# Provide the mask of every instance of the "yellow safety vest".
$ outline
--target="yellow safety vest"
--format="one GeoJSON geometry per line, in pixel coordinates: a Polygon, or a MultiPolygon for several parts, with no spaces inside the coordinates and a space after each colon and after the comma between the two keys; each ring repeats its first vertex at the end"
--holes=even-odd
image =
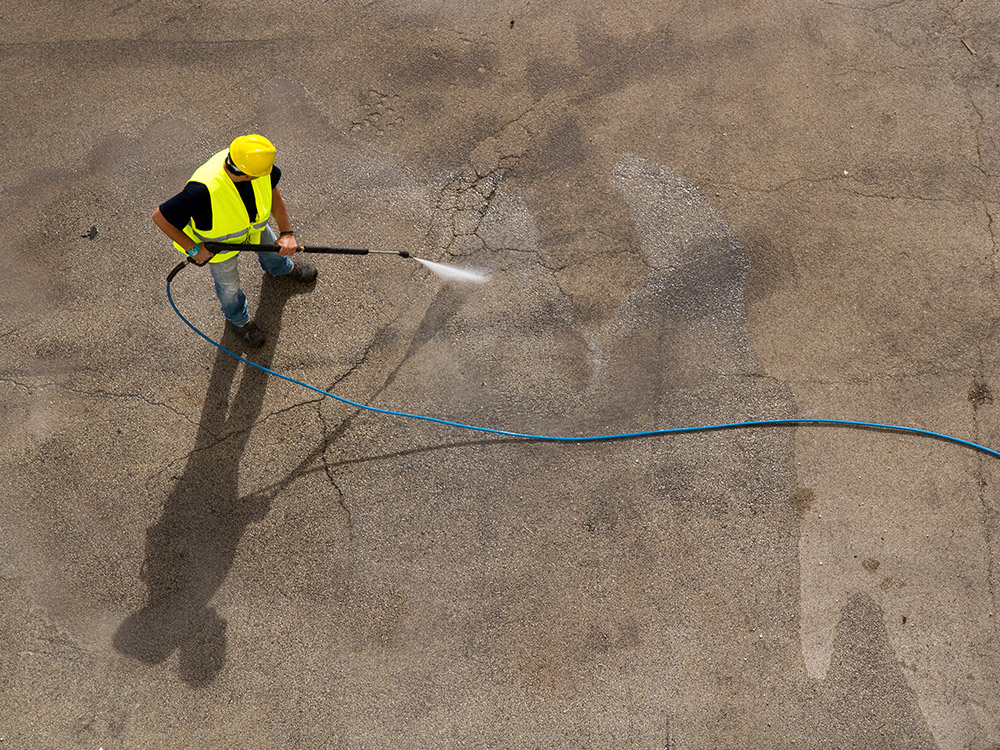
{"type": "MultiPolygon", "coordinates": [[[[195,171],[189,181],[199,182],[206,185],[210,194],[213,226],[208,230],[195,228],[193,217],[182,231],[197,243],[208,241],[235,244],[259,243],[261,234],[270,215],[272,202],[272,191],[270,174],[251,180],[257,208],[257,219],[253,222],[234,183],[224,171],[224,164],[229,149],[217,153],[195,171]]],[[[220,262],[235,256],[239,250],[214,255],[209,262],[220,262]]],[[[186,254],[185,250],[175,242],[174,247],[180,252],[186,254]]]]}

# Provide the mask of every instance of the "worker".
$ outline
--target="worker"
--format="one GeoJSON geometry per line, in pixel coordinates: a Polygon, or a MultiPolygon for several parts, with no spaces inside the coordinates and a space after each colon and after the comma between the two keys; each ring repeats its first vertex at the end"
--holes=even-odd
{"type": "Polygon", "coordinates": [[[278,184],[282,172],[274,164],[276,152],[274,145],[262,135],[252,134],[237,137],[228,148],[218,152],[194,172],[182,191],[162,204],[154,211],[153,221],[174,243],[174,247],[200,265],[208,263],[223,313],[241,340],[251,347],[260,347],[265,341],[265,333],[250,320],[246,297],[239,285],[239,244],[275,244],[281,249],[256,254],[265,273],[286,277],[308,284],[317,278],[317,270],[313,264],[294,258],[298,246],[278,184]],[[204,242],[222,242],[235,245],[233,251],[213,254],[204,247],[204,242]],[[277,238],[267,222],[272,214],[278,229],[277,238]]]}

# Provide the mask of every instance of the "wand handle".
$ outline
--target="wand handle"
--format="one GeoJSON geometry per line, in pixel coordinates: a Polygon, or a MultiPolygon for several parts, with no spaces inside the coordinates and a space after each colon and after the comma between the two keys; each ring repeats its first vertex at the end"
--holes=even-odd
{"type": "MultiPolygon", "coordinates": [[[[203,247],[214,254],[225,252],[240,251],[263,252],[277,252],[281,247],[271,244],[235,244],[216,242],[203,242],[203,247]]],[[[372,251],[364,248],[341,247],[335,246],[305,246],[299,245],[298,252],[336,254],[365,255],[372,251]]]]}

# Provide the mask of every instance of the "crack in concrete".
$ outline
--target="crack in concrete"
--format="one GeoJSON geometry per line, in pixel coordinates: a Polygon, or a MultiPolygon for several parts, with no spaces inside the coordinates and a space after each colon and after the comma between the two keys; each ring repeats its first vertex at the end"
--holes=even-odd
{"type": "MultiPolygon", "coordinates": [[[[985,552],[985,573],[988,596],[992,606],[991,618],[991,638],[995,643],[1000,637],[1000,623],[997,616],[1000,611],[1000,592],[998,592],[996,567],[997,543],[995,531],[1000,528],[1000,510],[991,503],[985,462],[988,457],[980,455],[976,463],[975,476],[982,521],[982,529],[985,552]]],[[[987,121],[972,92],[974,75],[969,78],[964,87],[965,95],[970,107],[975,114],[975,121],[972,127],[975,139],[976,153],[975,166],[984,181],[979,200],[986,218],[986,227],[990,240],[988,282],[996,297],[998,276],[997,261],[998,243],[994,217],[988,202],[987,183],[994,176],[986,169],[983,148],[983,130],[987,121]]],[[[1000,323],[1000,316],[995,316],[986,331],[977,343],[978,365],[973,380],[975,389],[979,383],[985,385],[985,347],[995,336],[1000,323]]],[[[972,427],[976,442],[981,442],[982,427],[979,413],[981,404],[970,397],[972,427]]],[[[961,36],[961,29],[953,14],[956,6],[950,11],[938,6],[946,14],[958,31],[961,41],[977,63],[978,55],[969,43],[961,36]]]]}
{"type": "MultiPolygon", "coordinates": [[[[531,129],[524,125],[521,125],[521,121],[533,114],[540,106],[546,106],[546,101],[544,97],[534,102],[526,108],[518,115],[508,120],[495,129],[493,133],[477,142],[476,146],[472,150],[473,154],[478,147],[490,141],[498,141],[508,133],[516,125],[521,126],[527,135],[532,135],[531,129]]],[[[518,155],[523,157],[523,153],[518,155]]]]}
{"type": "MultiPolygon", "coordinates": [[[[995,258],[997,254],[997,239],[995,227],[995,221],[993,215],[985,198],[985,196],[982,201],[983,207],[986,214],[989,234],[990,233],[992,254],[995,258]]],[[[995,267],[992,272],[993,279],[995,279],[996,273],[995,267]]]]}
{"type": "MultiPolygon", "coordinates": [[[[321,397],[311,402],[316,404],[318,418],[322,427],[322,444],[318,450],[323,470],[332,487],[336,490],[338,498],[337,503],[346,516],[349,533],[353,534],[353,515],[347,503],[347,497],[337,480],[334,467],[338,464],[332,464],[327,455],[329,449],[349,428],[359,410],[354,407],[354,411],[332,428],[322,411],[322,407],[325,397],[321,397]]],[[[344,372],[337,376],[325,390],[329,394],[342,381],[354,374],[368,359],[380,337],[381,332],[398,320],[401,315],[397,315],[394,319],[376,334],[360,355],[344,372]]],[[[392,376],[392,372],[376,391],[375,397],[381,392],[392,376]]]]}
{"type": "Polygon", "coordinates": [[[317,414],[322,426],[323,441],[319,452],[325,474],[328,480],[338,494],[337,504],[345,514],[349,534],[353,534],[353,517],[350,509],[347,504],[346,496],[336,479],[333,467],[327,456],[328,449],[348,428],[354,414],[347,416],[332,432],[329,428],[327,421],[322,412],[322,401],[317,406],[317,414]]]}
{"type": "MultiPolygon", "coordinates": [[[[970,107],[976,116],[976,121],[973,126],[976,148],[976,157],[975,164],[976,168],[985,180],[990,180],[993,176],[984,166],[985,161],[983,150],[983,129],[986,124],[986,119],[982,111],[976,102],[971,90],[974,79],[974,73],[966,82],[964,88],[965,95],[970,107]]],[[[997,256],[997,239],[994,218],[988,204],[986,185],[984,185],[980,197],[984,212],[987,218],[987,228],[990,235],[992,255],[997,256]]],[[[937,7],[949,18],[955,28],[962,43],[974,59],[978,57],[977,53],[961,34],[961,26],[953,14],[961,3],[959,2],[948,9],[939,3],[937,7]]],[[[991,282],[995,285],[997,269],[993,268],[991,275],[991,282]]]]}
{"type": "Polygon", "coordinates": [[[12,377],[6,376],[0,376],[0,383],[7,383],[23,389],[27,391],[29,395],[34,395],[34,390],[31,385],[20,381],[12,377]]]}
{"type": "MultiPolygon", "coordinates": [[[[482,250],[490,249],[488,243],[479,233],[483,220],[492,207],[496,189],[507,173],[528,151],[535,136],[547,127],[544,120],[534,127],[535,117],[542,118],[546,112],[586,95],[591,83],[627,66],[657,44],[668,38],[671,29],[665,28],[622,60],[610,60],[604,65],[585,74],[571,92],[544,96],[531,104],[518,114],[502,123],[489,135],[477,142],[470,153],[468,165],[444,184],[440,191],[425,234],[425,245],[453,259],[463,254],[452,250],[462,239],[473,238],[482,250]],[[470,191],[479,194],[481,204],[468,211],[465,199],[470,191]],[[485,184],[487,188],[484,194],[479,188],[485,184]]],[[[571,299],[557,274],[570,266],[551,267],[540,253],[535,251],[542,267],[550,271],[561,295],[567,299],[571,299]]],[[[517,248],[504,248],[524,253],[517,248]]]]}
{"type": "Polygon", "coordinates": [[[138,400],[150,406],[164,408],[191,424],[198,425],[188,415],[166,403],[156,401],[141,393],[118,393],[101,389],[91,389],[77,388],[53,382],[40,383],[32,385],[8,376],[0,376],[0,382],[6,382],[25,389],[31,395],[48,390],[53,390],[85,396],[101,398],[138,400]]]}
{"type": "Polygon", "coordinates": [[[891,0],[887,2],[872,6],[861,6],[843,2],[837,2],[834,0],[820,0],[823,4],[844,9],[865,12],[876,12],[899,6],[911,1],[912,0],[891,0]]]}
{"type": "MultiPolygon", "coordinates": [[[[976,462],[975,476],[979,505],[981,509],[982,528],[985,556],[985,574],[988,596],[992,606],[991,618],[991,641],[996,642],[1000,636],[1000,623],[997,618],[1000,611],[1000,593],[997,586],[995,558],[996,554],[996,539],[995,530],[1000,529],[1000,510],[992,506],[987,490],[989,485],[987,478],[985,463],[988,457],[980,454],[976,462]]],[[[981,430],[978,412],[979,404],[972,402],[972,417],[974,440],[981,444],[981,430]]]]}
{"type": "MultiPolygon", "coordinates": [[[[848,175],[835,175],[827,177],[799,177],[768,187],[756,187],[734,182],[723,182],[696,177],[692,180],[707,187],[703,191],[706,195],[713,189],[719,188],[741,191],[750,194],[768,195],[781,192],[797,184],[817,185],[825,183],[853,183],[857,181],[848,175]]],[[[902,193],[886,193],[868,192],[861,189],[845,186],[846,191],[859,197],[886,200],[904,200],[934,203],[955,204],[964,205],[967,200],[960,198],[950,198],[946,197],[938,198],[902,193]]],[[[715,197],[719,197],[717,192],[715,197]]]]}
{"type": "Polygon", "coordinates": [[[171,470],[174,466],[189,460],[196,454],[215,448],[233,438],[241,436],[263,424],[273,417],[313,404],[320,403],[324,397],[317,398],[302,402],[270,412],[266,415],[256,420],[249,426],[220,435],[206,428],[211,434],[213,440],[206,444],[194,447],[182,456],[169,461],[158,471],[153,474],[147,481],[147,487],[163,474],[171,470]]]}
{"type": "Polygon", "coordinates": [[[976,166],[980,173],[985,177],[989,177],[989,174],[983,165],[982,138],[982,129],[985,124],[985,118],[982,112],[976,103],[971,91],[971,80],[964,88],[967,99],[972,109],[976,114],[978,122],[973,128],[976,144],[976,166]]]}
{"type": "Polygon", "coordinates": [[[439,194],[425,239],[429,245],[452,257],[457,256],[450,250],[461,237],[475,237],[485,250],[489,246],[478,233],[483,219],[491,207],[493,193],[508,170],[516,165],[517,161],[526,154],[536,133],[532,123],[535,116],[542,117],[546,111],[584,96],[592,80],[599,79],[612,71],[627,67],[632,61],[669,36],[671,30],[666,29],[621,61],[613,60],[583,76],[572,92],[544,97],[532,103],[517,115],[505,121],[490,134],[477,142],[470,153],[468,171],[461,171],[444,185],[439,194]],[[492,183],[484,197],[484,205],[470,217],[472,228],[459,226],[461,215],[455,204],[470,190],[477,191],[484,181],[492,183]],[[442,216],[443,224],[450,227],[450,237],[439,242],[431,242],[436,224],[435,219],[442,216]]]}
{"type": "MultiPolygon", "coordinates": [[[[977,117],[977,124],[973,127],[976,143],[976,168],[987,181],[993,177],[984,166],[984,160],[982,138],[982,130],[986,123],[985,117],[972,96],[971,81],[965,87],[966,98],[977,117]]],[[[992,254],[996,257],[997,251],[997,239],[994,219],[988,203],[985,184],[979,199],[987,218],[987,228],[990,234],[992,254]]],[[[995,282],[996,272],[995,267],[991,275],[991,280],[995,282]]]]}
{"type": "Polygon", "coordinates": [[[363,106],[365,110],[365,116],[359,121],[352,121],[351,130],[357,132],[364,128],[371,128],[379,135],[403,122],[403,118],[397,112],[397,108],[400,97],[396,94],[386,93],[370,87],[363,95],[363,106]]]}
{"type": "MultiPolygon", "coordinates": [[[[317,409],[317,415],[323,435],[320,445],[300,460],[298,464],[279,481],[273,482],[252,493],[248,497],[270,501],[288,488],[297,480],[323,470],[338,493],[338,504],[346,515],[349,533],[353,533],[351,512],[346,503],[346,496],[327,468],[325,453],[328,442],[327,432],[328,426],[321,410],[323,397],[272,412],[270,416],[300,408],[304,406],[315,405],[317,409]],[[311,467],[318,457],[323,461],[324,467],[311,467]]],[[[147,480],[147,489],[151,492],[151,484],[178,462],[186,459],[182,458],[171,462],[147,480]]],[[[250,428],[231,433],[226,438],[238,435],[255,427],[261,422],[256,422],[250,428]]],[[[187,454],[191,455],[212,446],[202,446],[187,454]]],[[[244,497],[241,502],[248,498],[244,497]]]]}
{"type": "Polygon", "coordinates": [[[554,274],[571,266],[570,264],[556,265],[551,265],[546,261],[545,257],[540,250],[534,249],[528,249],[512,247],[500,247],[496,250],[503,252],[511,252],[521,254],[532,255],[536,256],[539,265],[554,274]]]}
{"type": "Polygon", "coordinates": [[[257,419],[250,425],[246,427],[226,433],[218,438],[216,442],[202,448],[207,449],[215,446],[232,438],[241,436],[264,424],[271,419],[298,409],[302,407],[322,401],[323,397],[321,396],[316,398],[301,402],[272,411],[257,419]]]}
{"type": "MultiPolygon", "coordinates": [[[[998,606],[1000,606],[1000,593],[998,589],[996,580],[995,551],[995,536],[992,530],[1000,528],[1000,511],[990,507],[986,497],[986,479],[981,475],[979,484],[980,498],[983,508],[983,529],[986,559],[986,571],[987,589],[992,607],[989,617],[992,623],[990,640],[995,644],[1000,634],[1000,623],[998,623],[998,606]]],[[[981,457],[980,465],[982,461],[985,457],[981,457]]]]}
{"type": "Polygon", "coordinates": [[[436,204],[431,213],[430,225],[425,236],[427,245],[434,247],[439,256],[457,257],[462,254],[452,250],[462,238],[475,238],[482,249],[489,249],[488,242],[478,233],[486,216],[493,207],[499,185],[503,179],[507,168],[518,158],[507,155],[500,155],[489,170],[481,172],[471,163],[445,183],[439,192],[436,204]]]}
{"type": "MultiPolygon", "coordinates": [[[[499,142],[505,139],[517,128],[524,130],[524,138],[531,138],[532,130],[521,122],[540,107],[552,104],[543,99],[501,126],[490,135],[478,142],[470,155],[469,163],[444,184],[439,193],[425,238],[425,245],[436,247],[440,257],[458,258],[468,254],[454,250],[463,238],[474,238],[481,249],[532,254],[536,256],[541,267],[549,271],[560,294],[566,299],[571,299],[557,274],[570,266],[551,266],[540,251],[509,247],[490,248],[489,244],[479,233],[484,220],[494,205],[499,187],[507,173],[527,151],[528,145],[517,146],[517,140],[503,148],[499,142]],[[438,238],[434,237],[436,227],[439,231],[438,238]]],[[[521,135],[514,131],[513,138],[521,135]]]]}
{"type": "Polygon", "coordinates": [[[80,395],[111,398],[133,399],[137,399],[151,406],[165,408],[186,421],[192,424],[197,424],[189,416],[166,403],[155,401],[140,393],[129,393],[121,394],[99,389],[95,390],[79,389],[54,384],[50,384],[54,387],[66,391],[80,395]]]}

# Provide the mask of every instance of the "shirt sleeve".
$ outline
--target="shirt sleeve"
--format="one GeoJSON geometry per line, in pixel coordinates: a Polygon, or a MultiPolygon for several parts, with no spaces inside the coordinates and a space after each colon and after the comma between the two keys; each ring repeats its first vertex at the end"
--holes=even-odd
{"type": "Polygon", "coordinates": [[[195,182],[188,182],[182,191],[166,201],[159,206],[161,213],[168,222],[182,231],[193,218],[196,227],[203,230],[211,230],[212,220],[211,202],[208,189],[203,183],[195,182]]]}
{"type": "Polygon", "coordinates": [[[272,190],[277,187],[278,182],[281,177],[281,170],[276,166],[272,166],[272,170],[270,174],[271,180],[271,184],[272,190]]]}

